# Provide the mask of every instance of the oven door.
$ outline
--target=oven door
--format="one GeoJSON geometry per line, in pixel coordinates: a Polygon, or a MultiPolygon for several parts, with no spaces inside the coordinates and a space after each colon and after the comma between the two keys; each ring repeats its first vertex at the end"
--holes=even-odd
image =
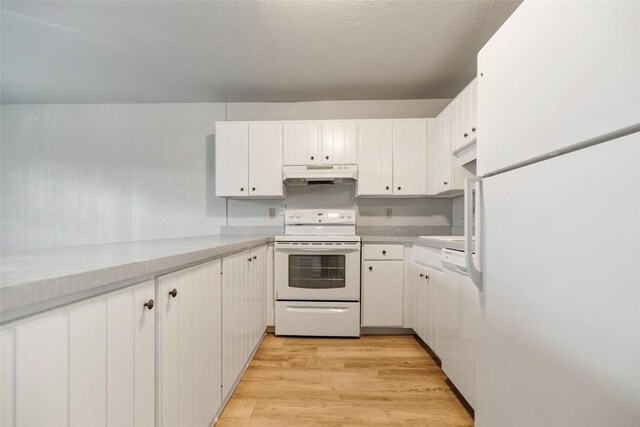
{"type": "Polygon", "coordinates": [[[353,242],[275,242],[275,274],[274,281],[277,300],[319,301],[360,301],[360,244],[353,242]]]}

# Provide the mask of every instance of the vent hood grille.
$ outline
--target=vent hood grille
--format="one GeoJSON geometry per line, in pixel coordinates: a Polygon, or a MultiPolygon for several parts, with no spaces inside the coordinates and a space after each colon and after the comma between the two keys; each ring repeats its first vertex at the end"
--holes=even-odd
{"type": "Polygon", "coordinates": [[[355,182],[357,178],[357,165],[313,165],[309,166],[283,166],[283,180],[286,186],[301,185],[324,185],[351,184],[355,182]]]}

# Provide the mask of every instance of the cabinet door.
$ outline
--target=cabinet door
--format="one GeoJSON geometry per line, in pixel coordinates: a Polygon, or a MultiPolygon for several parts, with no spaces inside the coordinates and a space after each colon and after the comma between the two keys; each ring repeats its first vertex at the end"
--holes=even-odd
{"type": "Polygon", "coordinates": [[[435,128],[434,137],[428,139],[428,178],[427,182],[428,186],[428,194],[432,195],[441,193],[447,190],[451,180],[451,176],[447,176],[447,172],[450,172],[451,168],[445,166],[448,158],[451,163],[451,151],[449,146],[451,109],[447,107],[438,115],[435,121],[435,128]]]}
{"type": "Polygon", "coordinates": [[[215,381],[215,372],[205,372],[205,366],[215,371],[216,367],[211,365],[210,359],[205,363],[205,359],[212,345],[220,345],[215,341],[218,336],[205,333],[211,325],[205,325],[205,312],[216,306],[216,301],[205,297],[215,298],[215,293],[206,292],[206,287],[215,286],[217,267],[217,262],[212,262],[183,270],[158,278],[158,298],[160,305],[160,331],[161,343],[160,366],[160,424],[165,426],[184,425],[208,425],[212,420],[204,418],[213,410],[207,406],[216,404],[205,400],[209,385],[205,385],[205,379],[211,378],[215,381]]]}
{"type": "Polygon", "coordinates": [[[393,122],[393,195],[412,196],[426,195],[427,191],[426,187],[427,181],[427,120],[403,120],[393,122]]]}
{"type": "Polygon", "coordinates": [[[56,312],[26,322],[15,329],[15,421],[17,426],[68,426],[69,390],[69,336],[68,313],[64,312],[56,312]]]}
{"type": "Polygon", "coordinates": [[[282,123],[278,122],[258,122],[249,124],[249,152],[248,156],[249,168],[249,176],[248,193],[250,196],[283,197],[282,165],[282,123]]]}
{"type": "Polygon", "coordinates": [[[427,343],[434,352],[439,355],[439,345],[437,319],[437,308],[438,290],[442,277],[442,272],[429,268],[425,268],[425,272],[427,284],[426,307],[427,312],[426,321],[426,326],[427,330],[426,335],[428,339],[427,343]]]}
{"type": "Polygon", "coordinates": [[[362,297],[362,326],[402,326],[404,321],[403,304],[404,291],[403,286],[403,275],[404,263],[400,261],[364,261],[363,266],[362,297]]]}
{"type": "Polygon", "coordinates": [[[248,156],[249,144],[248,139],[249,127],[246,122],[216,122],[215,154],[216,196],[221,197],[238,197],[247,196],[248,192],[248,185],[249,167],[248,156]]]}
{"type": "Polygon", "coordinates": [[[155,294],[154,280],[150,280],[133,290],[115,293],[107,298],[107,425],[112,426],[153,426],[155,417],[155,312],[154,307],[149,308],[149,301],[153,301],[155,294]]]}
{"type": "Polygon", "coordinates": [[[233,386],[242,368],[241,363],[243,328],[244,319],[240,310],[243,305],[242,296],[243,292],[242,287],[246,281],[249,265],[247,261],[250,256],[250,252],[247,251],[225,257],[222,261],[223,278],[222,289],[223,358],[223,399],[227,397],[233,386]]]}
{"type": "Polygon", "coordinates": [[[336,122],[322,122],[321,129],[321,162],[327,164],[356,164],[357,158],[356,154],[357,144],[356,140],[357,134],[357,122],[353,121],[338,121],[336,122]]]}
{"type": "Polygon", "coordinates": [[[320,163],[319,134],[319,126],[318,122],[290,122],[284,124],[284,165],[311,165],[320,163]]]}
{"type": "Polygon", "coordinates": [[[203,356],[203,379],[204,387],[203,391],[204,419],[205,425],[209,425],[222,405],[222,284],[221,259],[209,264],[205,273],[203,295],[203,319],[204,323],[203,328],[204,339],[203,356]]]}
{"type": "Polygon", "coordinates": [[[470,94],[469,99],[469,124],[468,126],[470,134],[469,138],[471,142],[475,141],[477,137],[477,96],[478,92],[477,85],[477,77],[469,85],[469,90],[470,94]]]}
{"type": "Polygon", "coordinates": [[[155,309],[149,310],[143,304],[154,298],[154,281],[149,281],[142,284],[126,288],[43,314],[20,320],[3,327],[2,338],[3,350],[15,348],[15,358],[2,358],[2,406],[11,409],[2,414],[3,425],[6,420],[12,420],[6,425],[15,425],[126,426],[154,426],[155,419],[155,309]],[[15,392],[5,393],[3,387],[15,383],[15,392]],[[11,381],[4,379],[9,371],[11,381]]]}
{"type": "Polygon", "coordinates": [[[103,298],[71,308],[69,316],[69,426],[106,426],[106,381],[107,365],[106,361],[107,351],[106,302],[103,298]]]}
{"type": "Polygon", "coordinates": [[[379,121],[363,121],[359,123],[358,154],[358,169],[357,196],[382,195],[393,195],[393,124],[391,120],[381,120],[379,121]]]}

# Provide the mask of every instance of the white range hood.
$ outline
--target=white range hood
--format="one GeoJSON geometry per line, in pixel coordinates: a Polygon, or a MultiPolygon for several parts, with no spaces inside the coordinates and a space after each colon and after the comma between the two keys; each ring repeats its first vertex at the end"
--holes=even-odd
{"type": "Polygon", "coordinates": [[[290,186],[294,185],[335,184],[347,184],[354,183],[357,179],[357,165],[309,165],[305,166],[283,166],[283,180],[286,185],[290,186]]]}

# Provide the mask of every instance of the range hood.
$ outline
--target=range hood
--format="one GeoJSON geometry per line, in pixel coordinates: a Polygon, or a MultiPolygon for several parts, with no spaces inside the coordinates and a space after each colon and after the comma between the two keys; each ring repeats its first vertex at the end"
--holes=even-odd
{"type": "Polygon", "coordinates": [[[354,183],[357,179],[357,165],[310,165],[306,166],[283,166],[283,180],[286,186],[299,185],[332,184],[347,184],[354,183]]]}

